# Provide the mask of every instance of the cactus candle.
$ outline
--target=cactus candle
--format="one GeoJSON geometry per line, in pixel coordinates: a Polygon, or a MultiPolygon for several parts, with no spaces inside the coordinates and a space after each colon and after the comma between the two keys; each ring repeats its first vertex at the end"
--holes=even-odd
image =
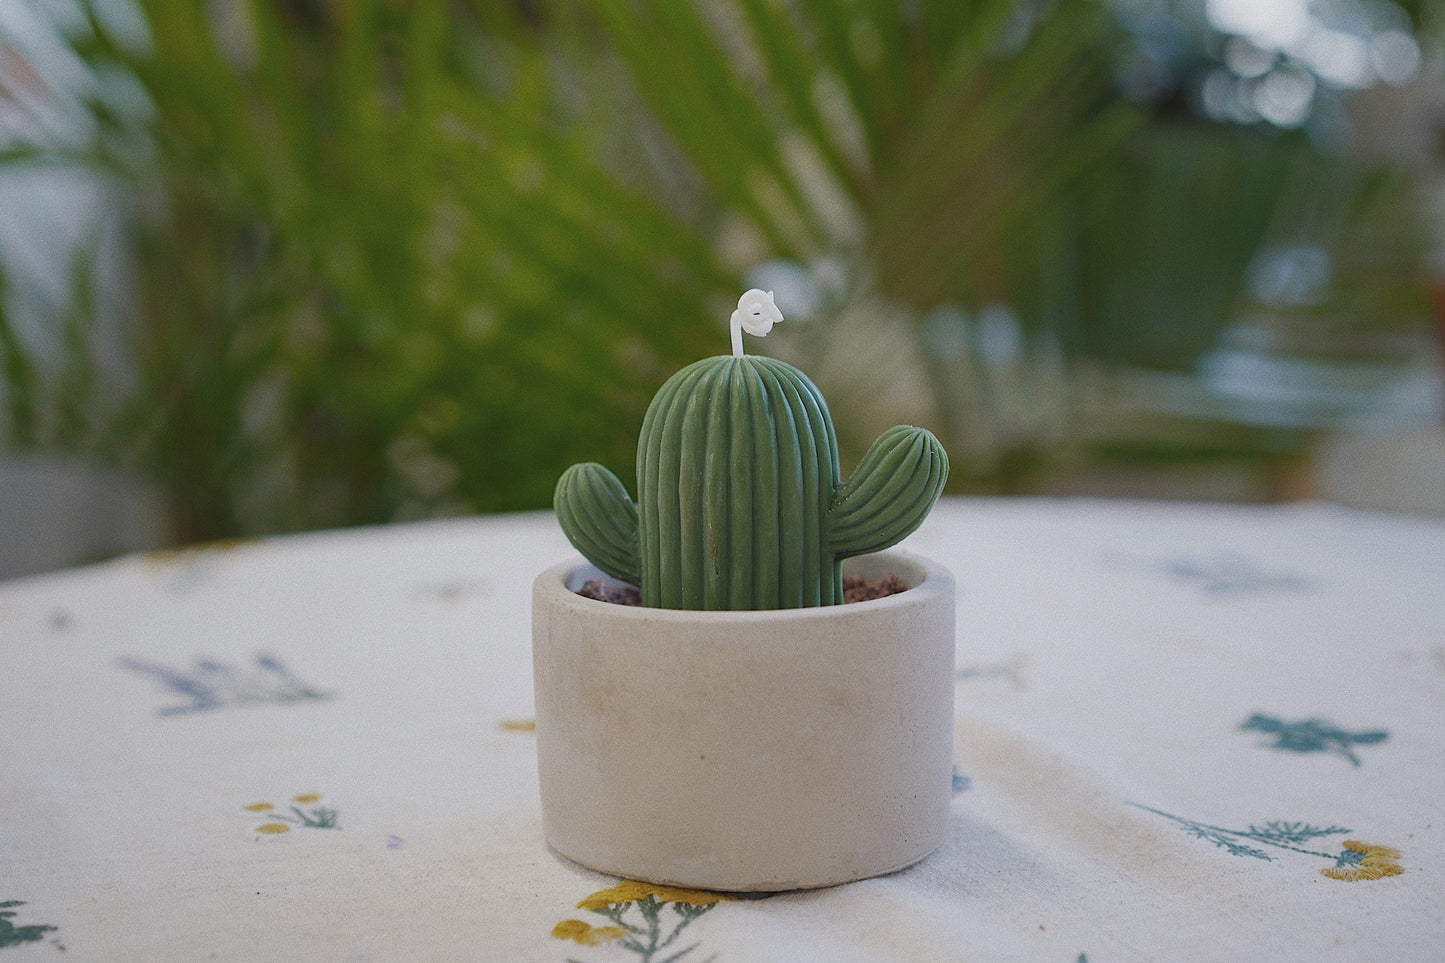
{"type": "Polygon", "coordinates": [[[802,371],[780,360],[743,353],[742,332],[762,337],[782,318],[770,293],[752,289],[742,296],[731,320],[733,354],[701,359],[678,372],[661,387],[644,417],[637,454],[638,499],[635,503],[614,473],[596,462],[573,465],[560,478],[553,503],[567,539],[592,563],[611,576],[640,586],[644,606],[676,609],[747,610],[833,605],[842,601],[842,559],[891,547],[919,526],[940,495],[948,472],[947,455],[930,431],[899,425],[880,435],[847,481],[842,481],[835,430],[822,394],[802,371]]]}
{"type": "Polygon", "coordinates": [[[841,480],[835,433],[824,400],[803,372],[778,360],[743,353],[743,335],[764,336],[782,319],[770,293],[744,293],[732,318],[733,353],[691,363],[664,383],[645,414],[637,453],[638,498],[635,503],[614,474],[596,463],[572,466],[559,481],[554,501],[564,532],[593,565],[570,560],[538,575],[533,589],[533,657],[540,798],[547,841],[558,853],[600,872],[690,889],[764,891],[833,885],[900,869],[924,857],[944,840],[949,826],[954,719],[954,588],[951,573],[923,558],[882,550],[918,527],[939,496],[948,469],[944,451],[928,431],[900,425],[881,434],[848,480],[841,480]],[[870,579],[893,575],[908,591],[854,605],[839,605],[844,557],[851,573],[870,579]],[[610,605],[578,592],[596,572],[640,585],[644,606],[610,605]]]}

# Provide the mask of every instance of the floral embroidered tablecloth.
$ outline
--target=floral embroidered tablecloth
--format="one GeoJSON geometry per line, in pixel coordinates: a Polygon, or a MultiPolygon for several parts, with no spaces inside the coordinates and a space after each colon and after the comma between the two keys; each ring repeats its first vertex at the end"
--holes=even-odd
{"type": "Polygon", "coordinates": [[[946,499],[904,547],[947,565],[959,583],[954,794],[950,838],[931,858],[895,875],[826,890],[734,898],[605,877],[564,861],[545,848],[538,809],[530,665],[530,580],[573,552],[545,513],[313,534],[152,554],[0,584],[0,960],[648,961],[865,961],[1442,960],[1445,942],[1445,521],[1320,506],[1236,507],[1080,501],[946,499]]]}

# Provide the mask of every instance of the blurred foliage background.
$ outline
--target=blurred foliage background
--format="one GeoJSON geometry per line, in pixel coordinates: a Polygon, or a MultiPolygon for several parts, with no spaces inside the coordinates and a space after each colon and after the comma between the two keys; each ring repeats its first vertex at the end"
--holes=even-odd
{"type": "Polygon", "coordinates": [[[881,427],[903,419],[934,428],[954,456],[953,491],[1040,491],[1074,467],[1102,460],[1275,459],[1343,421],[1427,352],[1429,225],[1422,215],[1429,165],[1364,146],[1350,106],[1373,91],[1403,91],[1438,69],[1441,12],[1424,0],[850,0],[465,0],[420,4],[394,0],[24,0],[0,26],[4,170],[78,170],[97,187],[56,297],[11,266],[0,312],[0,440],[6,451],[72,451],[149,479],[164,491],[178,540],[546,506],[560,470],[578,459],[607,462],[630,484],[636,434],[650,395],[679,366],[727,350],[726,317],[745,286],[772,288],[788,322],[749,350],[786,357],[812,373],[833,407],[848,464],[881,427]],[[43,18],[61,44],[41,47],[15,10],[43,18]]]}

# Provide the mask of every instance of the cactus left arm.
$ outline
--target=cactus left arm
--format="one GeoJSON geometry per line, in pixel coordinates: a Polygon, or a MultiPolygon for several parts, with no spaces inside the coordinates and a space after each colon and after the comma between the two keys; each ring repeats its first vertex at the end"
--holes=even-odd
{"type": "Polygon", "coordinates": [[[560,524],[569,541],[591,562],[609,575],[633,584],[640,584],[638,510],[622,483],[611,471],[599,464],[590,462],[571,466],[560,478],[554,494],[554,507],[560,524]]]}
{"type": "Polygon", "coordinates": [[[827,534],[832,551],[838,559],[883,550],[912,533],[924,520],[943,490],[948,472],[947,454],[934,435],[925,429],[901,425],[888,429],[874,442],[851,477],[835,491],[827,517],[827,534]]]}

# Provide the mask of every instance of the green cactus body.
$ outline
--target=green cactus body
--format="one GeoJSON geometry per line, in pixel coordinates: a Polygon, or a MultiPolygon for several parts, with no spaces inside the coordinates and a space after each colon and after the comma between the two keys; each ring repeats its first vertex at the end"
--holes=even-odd
{"type": "Polygon", "coordinates": [[[762,356],[719,356],[698,361],[669,378],[653,400],[642,425],[637,460],[639,499],[635,504],[614,474],[597,463],[574,465],[560,478],[554,500],[560,524],[573,545],[604,572],[640,586],[644,605],[680,609],[743,610],[833,605],[842,601],[841,559],[889,547],[917,528],[940,495],[947,475],[947,456],[931,432],[900,425],[880,435],[847,483],[841,483],[836,435],[823,397],[805,374],[785,362],[762,356]]]}

